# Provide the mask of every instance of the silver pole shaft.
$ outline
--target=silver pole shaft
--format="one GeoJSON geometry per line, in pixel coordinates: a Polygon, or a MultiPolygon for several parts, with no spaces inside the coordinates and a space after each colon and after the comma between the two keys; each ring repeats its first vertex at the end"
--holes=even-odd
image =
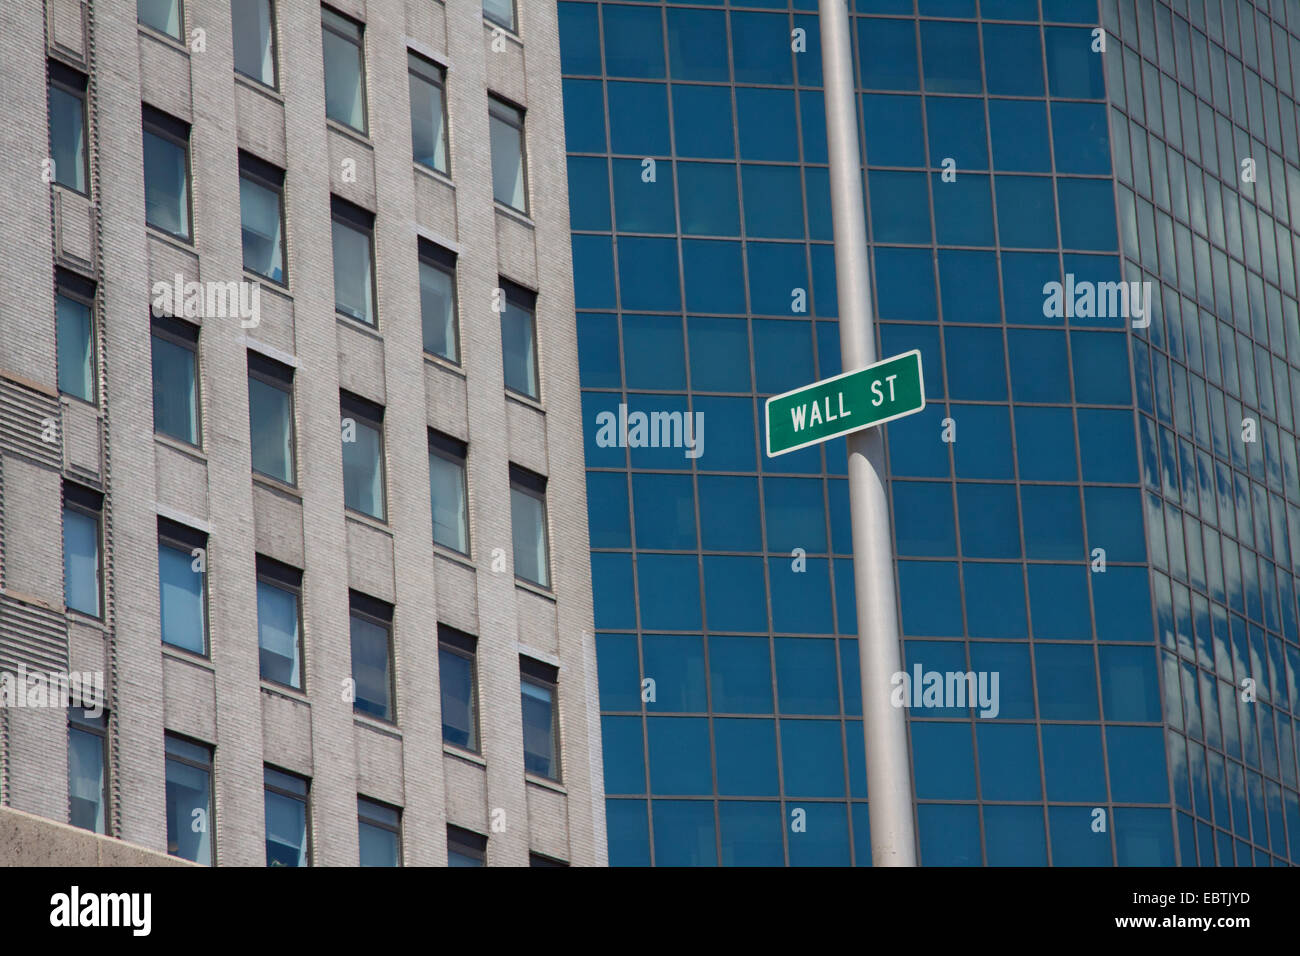
{"type": "MultiPolygon", "coordinates": [[[[883,430],[874,428],[847,435],[848,467],[871,844],[874,866],[916,866],[911,765],[904,709],[891,706],[892,676],[902,670],[889,506],[884,481],[883,430]]],[[[842,365],[846,373],[877,362],[870,289],[851,42],[846,0],[819,0],[829,165],[842,365]]]]}

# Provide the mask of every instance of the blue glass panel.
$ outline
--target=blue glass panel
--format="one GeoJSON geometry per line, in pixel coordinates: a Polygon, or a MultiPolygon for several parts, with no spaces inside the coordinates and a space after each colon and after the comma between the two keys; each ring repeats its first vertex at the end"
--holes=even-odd
{"type": "Polygon", "coordinates": [[[1138,472],[1133,437],[1134,418],[1131,410],[1080,409],[1078,413],[1080,455],[1084,465],[1083,475],[1084,481],[1111,482],[1138,482],[1138,472]]]}
{"type": "Polygon", "coordinates": [[[1057,183],[1061,212],[1061,241],[1063,248],[1101,251],[1117,249],[1118,244],[1115,215],[1113,182],[1109,179],[1090,179],[1058,178],[1057,183]]]}
{"type": "Polygon", "coordinates": [[[1021,502],[1024,520],[1026,556],[1030,558],[1076,560],[1084,557],[1081,507],[1077,488],[1071,486],[1022,485],[1021,490],[1021,502]]]}
{"type": "Polygon", "coordinates": [[[606,75],[613,76],[661,78],[665,75],[663,33],[661,14],[659,10],[620,4],[605,4],[602,9],[603,19],[606,75]]]}
{"type": "MultiPolygon", "coordinates": [[[[646,181],[643,177],[643,169],[640,159],[618,159],[613,161],[614,200],[616,228],[623,232],[675,233],[676,229],[672,164],[667,162],[657,164],[654,181],[646,181]]],[[[579,191],[585,191],[593,187],[585,182],[579,191]]]]}
{"type": "Polygon", "coordinates": [[[947,326],[944,330],[948,391],[949,398],[957,400],[1005,401],[1007,397],[1007,373],[1002,330],[998,328],[982,328],[958,326],[947,326]]]}
{"type": "Polygon", "coordinates": [[[766,394],[777,394],[814,380],[812,329],[807,321],[799,320],[755,319],[752,324],[758,392],[766,394]]]}
{"type": "Polygon", "coordinates": [[[1111,173],[1110,150],[1105,106],[1101,104],[1066,102],[1055,102],[1051,106],[1054,154],[1058,173],[1096,174],[1105,175],[1111,173]]]}
{"type": "Polygon", "coordinates": [[[645,635],[642,640],[645,677],[655,680],[655,700],[646,702],[647,711],[692,712],[706,712],[707,700],[703,644],[702,637],[695,636],[645,635]]]}
{"type": "Polygon", "coordinates": [[[1099,832],[1093,829],[1094,817],[1092,808],[1052,806],[1048,808],[1053,864],[1059,866],[1112,866],[1112,858],[1109,829],[1099,832]]]}
{"type": "MultiPolygon", "coordinates": [[[[743,314],[745,310],[742,251],[740,242],[682,239],[682,251],[687,309],[694,312],[743,314]]],[[[728,361],[735,362],[739,356],[730,356],[728,361]]]]}
{"type": "Polygon", "coordinates": [[[997,204],[1000,241],[1004,246],[1034,248],[1052,248],[1057,246],[1056,215],[1050,178],[1000,175],[996,179],[997,204]]]}
{"type": "Polygon", "coordinates": [[[911,417],[905,426],[899,427],[887,427],[886,434],[888,443],[890,467],[893,475],[911,477],[948,477],[951,470],[948,453],[948,445],[941,440],[941,420],[947,416],[947,411],[943,406],[930,404],[921,412],[911,417]]]}
{"type": "MultiPolygon", "coordinates": [[[[935,322],[938,318],[933,259],[933,252],[928,249],[902,249],[877,246],[874,251],[873,273],[877,291],[877,317],[884,320],[911,320],[935,322]]],[[[926,356],[933,362],[938,358],[937,349],[926,356]]],[[[914,330],[910,330],[905,334],[921,334],[914,330]]],[[[918,174],[919,181],[924,182],[924,177],[918,174]]]]}
{"type": "Polygon", "coordinates": [[[934,190],[934,211],[938,243],[944,244],[993,246],[994,239],[989,176],[968,173],[958,176],[954,182],[943,183],[942,174],[933,174],[932,179],[934,190]]]}
{"type": "Polygon", "coordinates": [[[781,806],[778,802],[755,802],[722,800],[718,806],[722,848],[722,866],[784,866],[784,853],[782,829],[781,806]]]}
{"type": "Polygon", "coordinates": [[[780,724],[782,763],[786,795],[790,797],[845,797],[844,764],[844,749],[839,720],[805,719],[781,719],[780,724]]]}
{"type": "Polygon", "coordinates": [[[706,556],[703,559],[708,626],[711,632],[724,631],[739,631],[762,632],[767,630],[767,612],[762,557],[706,556]]]}
{"type": "Polygon", "coordinates": [[[710,765],[709,722],[706,717],[646,717],[647,724],[651,793],[674,795],[704,794],[711,791],[712,779],[710,765]]]}
{"type": "Polygon", "coordinates": [[[630,554],[621,554],[598,552],[591,555],[592,588],[595,605],[595,622],[597,627],[606,628],[631,629],[636,627],[636,607],[632,581],[632,558],[630,554]]]}
{"type": "Polygon", "coordinates": [[[1052,167],[1052,155],[1049,145],[1046,106],[1042,100],[1018,100],[988,99],[990,135],[994,168],[1003,171],[1051,172],[1052,167]]]}
{"type": "Polygon", "coordinates": [[[1086,575],[1087,565],[1057,565],[1031,564],[1027,567],[1034,636],[1036,640],[1089,640],[1092,635],[1086,575]]]}
{"type": "Polygon", "coordinates": [[[674,79],[713,82],[726,82],[730,79],[724,14],[720,12],[669,7],[667,11],[668,42],[670,71],[674,79]]]}
{"type": "Polygon", "coordinates": [[[867,94],[862,97],[863,122],[866,138],[866,163],[876,166],[905,166],[922,167],[926,165],[920,97],[911,95],[867,94]]]}
{"type": "Polygon", "coordinates": [[[981,92],[979,36],[975,24],[944,21],[921,21],[922,57],[926,90],[934,92],[981,92]]]}
{"type": "Polygon", "coordinates": [[[682,162],[677,164],[678,188],[683,234],[731,236],[739,234],[739,210],[735,168],[732,164],[682,162]]]}
{"type": "Polygon", "coordinates": [[[995,800],[1036,801],[1042,798],[1038,753],[1037,733],[1034,725],[997,723],[979,719],[975,725],[978,741],[981,789],[983,800],[995,800]]]}
{"type": "MultiPolygon", "coordinates": [[[[1044,289],[1048,282],[1061,282],[1060,267],[1055,254],[1027,253],[1004,253],[1002,255],[1003,289],[1007,323],[1012,324],[1060,324],[1062,320],[1048,317],[1045,313],[1047,299],[1044,289]]],[[[1061,382],[1067,396],[1063,401],[1068,401],[1068,378],[1061,382]]]]}
{"type": "Polygon", "coordinates": [[[623,343],[627,385],[631,388],[643,388],[685,390],[686,382],[682,320],[677,316],[624,314],[623,319],[623,343]]]}
{"type": "Polygon", "coordinates": [[[1135,727],[1108,725],[1106,731],[1107,752],[1109,761],[1112,798],[1116,801],[1146,803],[1160,803],[1168,800],[1168,777],[1165,760],[1164,731],[1159,727],[1135,727]]]}
{"type": "Polygon", "coordinates": [[[941,166],[946,157],[955,160],[959,183],[961,179],[960,173],[970,170],[984,170],[988,168],[988,143],[983,100],[978,98],[927,96],[925,104],[932,166],[941,166]]]}
{"type": "Polygon", "coordinates": [[[601,716],[601,723],[604,773],[606,794],[642,794],[646,793],[642,723],[640,717],[601,716]]]}
{"type": "Polygon", "coordinates": [[[758,481],[751,477],[700,475],[697,480],[699,488],[701,537],[704,550],[753,551],[761,550],[760,518],[758,499],[758,481]]]}
{"type": "Polygon", "coordinates": [[[799,160],[794,91],[789,89],[774,89],[738,87],[736,91],[737,128],[741,158],[754,160],[795,161],[799,160]]]}
{"type": "Polygon", "coordinates": [[[1048,402],[1066,404],[1070,403],[1069,371],[1065,335],[1058,331],[1007,329],[1007,340],[1010,362],[1012,397],[1019,402],[1048,402]]]}
{"type": "MultiPolygon", "coordinates": [[[[1043,83],[1042,51],[1039,28],[1035,26],[1016,26],[984,23],[982,27],[987,88],[990,94],[1041,96],[1044,92],[1043,83]]],[[[984,16],[990,17],[989,10],[985,9],[984,16]]],[[[1029,18],[1036,18],[1036,13],[1030,13],[1029,18]]]]}
{"type": "Polygon", "coordinates": [[[953,556],[957,553],[951,484],[936,482],[898,481],[891,484],[897,553],[903,556],[953,556]]]}
{"type": "MultiPolygon", "coordinates": [[[[652,83],[609,81],[607,86],[611,147],[612,152],[640,157],[668,155],[670,150],[666,88],[663,83],[652,83]]],[[[682,116],[676,114],[676,122],[680,125],[685,121],[682,116]]],[[[569,142],[566,147],[572,152],[576,148],[569,142]]],[[[678,88],[674,87],[675,99],[678,88]]]]}
{"type": "Polygon", "coordinates": [[[1175,865],[1171,819],[1168,810],[1121,807],[1114,810],[1114,821],[1117,861],[1118,866],[1137,866],[1166,867],[1175,865]]]}
{"type": "Polygon", "coordinates": [[[596,6],[588,3],[560,2],[558,6],[560,32],[561,66],[563,74],[576,74],[599,75],[601,71],[600,41],[596,6]]]}
{"type": "Polygon", "coordinates": [[[731,17],[731,46],[736,82],[778,85],[792,85],[793,81],[791,40],[788,15],[745,13],[732,12],[731,17]]]}
{"type": "Polygon", "coordinates": [[[791,832],[789,837],[790,853],[790,865],[798,867],[815,866],[849,866],[849,838],[847,820],[847,806],[841,802],[831,803],[810,803],[799,807],[805,812],[805,829],[801,832],[791,832]]]}
{"type": "Polygon", "coordinates": [[[743,164],[741,170],[747,236],[757,238],[793,238],[800,239],[804,237],[802,190],[798,166],[743,164]]]}
{"type": "Polygon", "coordinates": [[[1011,564],[977,563],[966,562],[963,568],[968,634],[973,638],[1027,639],[1028,635],[1022,567],[1019,563],[1011,564]]]}
{"type": "MultiPolygon", "coordinates": [[[[673,118],[676,152],[678,156],[705,158],[733,158],[735,150],[733,131],[731,92],[728,87],[672,84],[673,118]]],[[[617,150],[621,152],[637,152],[634,150],[617,150]]],[[[613,101],[611,96],[611,115],[613,108],[613,101]]],[[[667,149],[655,152],[663,154],[667,149]]],[[[622,85],[611,83],[611,87],[622,85]]]]}
{"type": "Polygon", "coordinates": [[[937,251],[939,270],[939,278],[944,322],[984,324],[998,324],[1002,314],[998,295],[997,259],[992,251],[941,249],[937,251]]]}
{"type": "Polygon", "coordinates": [[[1104,547],[1108,561],[1123,561],[1140,562],[1146,560],[1145,536],[1143,530],[1140,492],[1137,488],[1085,487],[1084,493],[1088,524],[1088,548],[1104,547]]]}
{"type": "Polygon", "coordinates": [[[698,561],[694,556],[648,554],[642,553],[636,559],[642,626],[658,630],[698,630],[701,625],[698,561]]]}
{"type": "Polygon", "coordinates": [[[677,241],[673,239],[620,237],[618,253],[621,305],[628,310],[675,311],[680,308],[677,241]]]}
{"type": "Polygon", "coordinates": [[[1017,453],[1021,480],[1079,480],[1072,416],[1069,408],[1054,408],[1034,406],[1017,406],[1015,410],[1017,453]]]}
{"type": "Polygon", "coordinates": [[[1045,866],[1047,861],[1043,811],[1041,807],[987,805],[983,808],[987,861],[989,866],[1045,866]]]}
{"type": "Polygon", "coordinates": [[[717,865],[716,835],[713,800],[682,801],[654,800],[653,804],[654,824],[655,865],[664,867],[685,866],[697,867],[717,865]]]}
{"type": "Polygon", "coordinates": [[[693,396],[692,403],[695,411],[704,415],[707,426],[704,454],[697,460],[697,466],[702,469],[732,471],[753,471],[756,459],[754,404],[751,398],[693,396]]]}
{"type": "Polygon", "coordinates": [[[580,80],[566,79],[562,82],[566,147],[569,152],[603,152],[606,145],[604,115],[604,101],[602,83],[598,80],[580,80]]]}
{"type": "Polygon", "coordinates": [[[916,90],[919,85],[917,57],[916,21],[869,18],[862,18],[857,22],[858,54],[862,87],[870,89],[916,90]]]}
{"type": "Polygon", "coordinates": [[[772,683],[770,661],[770,641],[764,637],[714,636],[709,637],[710,683],[714,713],[771,713],[773,709],[772,683]]]}
{"type": "Polygon", "coordinates": [[[824,634],[832,633],[828,560],[817,558],[807,558],[805,571],[795,572],[792,568],[792,562],[788,555],[771,559],[769,563],[769,575],[772,593],[772,627],[777,632],[824,634]]]}
{"type": "Polygon", "coordinates": [[[1096,672],[1092,644],[1044,644],[1036,646],[1035,657],[1040,717],[1050,720],[1095,720],[1099,718],[1096,672]]]}
{"type": "Polygon", "coordinates": [[[905,634],[919,636],[961,636],[963,632],[960,607],[955,597],[959,592],[956,563],[941,562],[899,561],[898,563],[902,628],[905,634]]]}
{"type": "Polygon", "coordinates": [[[606,160],[599,157],[584,157],[570,156],[567,161],[570,203],[570,227],[575,230],[610,230],[610,206],[606,160]]]}
{"type": "Polygon", "coordinates": [[[610,635],[600,634],[596,636],[600,700],[601,710],[639,711],[641,704],[637,638],[633,635],[610,635]]]}
{"type": "Polygon", "coordinates": [[[978,808],[973,805],[928,804],[917,806],[921,863],[925,866],[980,866],[982,862],[978,813],[978,808]]]}
{"type": "Polygon", "coordinates": [[[925,175],[921,173],[878,170],[872,170],[868,175],[872,236],[876,243],[928,243],[932,241],[929,217],[923,214],[928,207],[929,201],[925,175]]]}
{"type": "Polygon", "coordinates": [[[571,240],[574,275],[575,305],[578,309],[613,308],[617,306],[614,284],[614,273],[612,243],[609,237],[573,235],[571,240]]]}
{"type": "Polygon", "coordinates": [[[913,720],[910,724],[916,793],[917,799],[976,799],[976,789],[971,728],[969,724],[913,720]]]}
{"type": "Polygon", "coordinates": [[[606,817],[610,866],[646,867],[650,865],[649,828],[646,800],[606,799],[606,817]]]}
{"type": "Polygon", "coordinates": [[[1005,406],[969,405],[953,407],[958,427],[958,439],[953,448],[958,478],[1014,478],[1014,473],[1009,409],[1005,406]]]}
{"type": "Polygon", "coordinates": [[[719,795],[750,796],[779,796],[776,750],[775,721],[771,719],[741,718],[715,718],[713,728],[717,760],[717,782],[719,795]]]}
{"type": "MultiPolygon", "coordinates": [[[[979,641],[970,643],[970,656],[971,666],[976,672],[999,673],[999,707],[998,718],[1006,720],[1015,719],[1033,719],[1035,712],[1028,644],[1002,644],[979,641]]],[[[992,718],[981,718],[980,724],[992,718]]]]}
{"type": "Polygon", "coordinates": [[[1040,727],[1042,735],[1047,794],[1048,801],[1084,802],[1089,801],[1105,802],[1106,794],[1101,745],[1100,727],[1095,725],[1045,724],[1040,727]]]}
{"type": "Polygon", "coordinates": [[[749,242],[747,246],[751,311],[755,314],[791,315],[794,301],[794,290],[801,289],[806,292],[809,287],[806,258],[803,245],[767,242],[749,242]]]}
{"type": "Polygon", "coordinates": [[[1017,512],[1015,486],[1007,484],[991,484],[959,483],[958,488],[958,506],[963,554],[968,557],[995,558],[1017,558],[1021,557],[1020,524],[1017,512]]]}
{"type": "Polygon", "coordinates": [[[814,714],[836,714],[840,712],[837,688],[835,646],[832,640],[777,637],[774,642],[777,674],[778,702],[781,713],[791,715],[814,714]]]}
{"type": "Polygon", "coordinates": [[[1092,51],[1092,32],[1086,29],[1059,27],[1044,28],[1045,51],[1050,94],[1055,97],[1090,99],[1100,99],[1105,97],[1105,81],[1102,63],[1102,56],[1092,51]]]}

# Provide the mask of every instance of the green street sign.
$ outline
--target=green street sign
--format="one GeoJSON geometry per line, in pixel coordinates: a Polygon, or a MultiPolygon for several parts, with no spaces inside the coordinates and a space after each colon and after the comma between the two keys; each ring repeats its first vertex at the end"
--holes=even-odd
{"type": "Polygon", "coordinates": [[[913,350],[858,370],[845,373],[769,398],[766,402],[766,452],[768,457],[774,457],[853,432],[921,411],[925,406],[920,351],[913,350]]]}

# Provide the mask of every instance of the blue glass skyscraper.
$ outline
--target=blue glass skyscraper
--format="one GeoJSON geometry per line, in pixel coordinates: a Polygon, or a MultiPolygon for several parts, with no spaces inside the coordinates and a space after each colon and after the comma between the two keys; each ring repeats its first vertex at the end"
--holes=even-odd
{"type": "MultiPolygon", "coordinates": [[[[1239,0],[852,0],[880,356],[921,349],[929,404],[923,413],[886,426],[906,669],[998,675],[996,716],[968,706],[909,710],[921,862],[926,865],[1240,865],[1300,862],[1295,716],[1300,707],[1296,572],[1300,572],[1300,326],[1292,222],[1300,222],[1300,4],[1239,0]]],[[[636,865],[867,864],[870,859],[843,441],[769,460],[762,447],[764,398],[840,372],[816,0],[559,3],[611,863],[636,865]],[[695,422],[689,442],[657,442],[661,431],[598,430],[598,415],[630,420],[695,422]]]]}

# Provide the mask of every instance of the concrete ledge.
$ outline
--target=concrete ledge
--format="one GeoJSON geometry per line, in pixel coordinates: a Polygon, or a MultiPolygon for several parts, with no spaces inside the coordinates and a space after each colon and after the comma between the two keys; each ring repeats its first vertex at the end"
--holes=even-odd
{"type": "Polygon", "coordinates": [[[45,867],[130,867],[153,866],[196,866],[196,864],[28,813],[0,806],[0,867],[30,866],[45,867]]]}

